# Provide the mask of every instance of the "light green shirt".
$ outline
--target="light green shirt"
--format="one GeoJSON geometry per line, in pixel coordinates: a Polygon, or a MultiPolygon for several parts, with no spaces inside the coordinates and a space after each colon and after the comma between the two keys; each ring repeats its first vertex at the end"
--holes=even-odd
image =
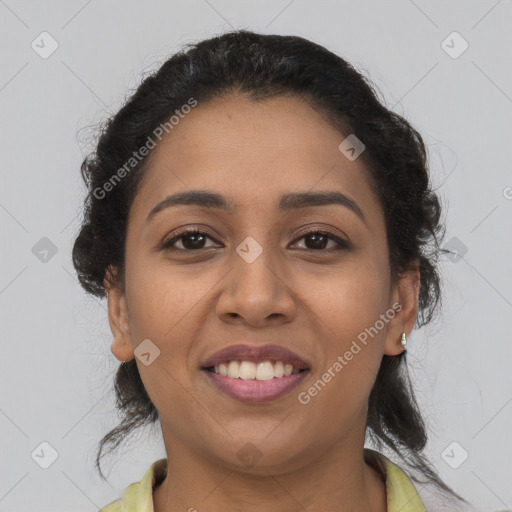
{"type": "MultiPolygon", "coordinates": [[[[365,460],[373,466],[376,461],[385,477],[387,500],[387,512],[427,512],[413,484],[402,470],[383,455],[373,450],[364,448],[365,460]]],[[[167,470],[167,459],[163,458],[153,463],[144,475],[140,482],[133,483],[127,487],[121,498],[105,506],[98,512],[154,512],[153,505],[153,488],[158,485],[164,480],[167,470]]]]}

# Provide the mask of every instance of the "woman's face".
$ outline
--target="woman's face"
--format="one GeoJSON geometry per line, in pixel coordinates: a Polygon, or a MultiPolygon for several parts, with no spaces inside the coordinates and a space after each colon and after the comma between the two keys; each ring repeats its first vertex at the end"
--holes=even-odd
{"type": "Polygon", "coordinates": [[[127,234],[125,288],[109,290],[109,316],[114,336],[112,351],[119,360],[128,361],[137,356],[137,365],[147,392],[159,412],[168,456],[178,446],[222,465],[254,471],[271,468],[275,473],[301,467],[342,447],[359,450],[364,438],[368,397],[383,356],[401,353],[400,334],[411,330],[416,316],[417,276],[395,287],[391,281],[383,210],[369,184],[369,176],[360,158],[349,159],[338,149],[345,138],[306,102],[291,96],[255,102],[241,96],[231,95],[196,106],[155,148],[142,186],[131,207],[127,234]],[[292,351],[305,362],[308,370],[296,376],[246,380],[214,375],[202,367],[217,351],[241,344],[254,348],[273,344],[292,351]],[[174,194],[188,194],[194,191],[214,193],[233,206],[232,210],[216,207],[205,199],[196,204],[166,205],[150,215],[155,206],[174,194]],[[344,204],[305,204],[288,200],[285,209],[279,208],[284,195],[337,193],[347,198],[344,204]],[[269,390],[279,387],[279,379],[297,383],[283,394],[273,398],[269,390]],[[181,233],[185,228],[199,230],[200,236],[181,233]],[[215,383],[228,381],[230,395],[215,383]],[[399,313],[392,309],[397,302],[404,306],[399,313]],[[309,235],[304,231],[313,228],[321,234],[309,235]]]}

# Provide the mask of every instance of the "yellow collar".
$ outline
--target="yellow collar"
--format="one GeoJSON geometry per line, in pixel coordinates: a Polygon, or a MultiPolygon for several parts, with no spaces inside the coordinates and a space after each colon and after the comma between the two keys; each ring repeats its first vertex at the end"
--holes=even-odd
{"type": "MultiPolygon", "coordinates": [[[[382,474],[385,479],[387,498],[387,512],[427,512],[413,484],[401,469],[382,454],[373,450],[364,448],[364,460],[382,474]]],[[[123,497],[102,508],[99,512],[154,512],[153,505],[153,489],[163,481],[167,473],[167,458],[162,458],[153,463],[146,472],[140,482],[133,483],[127,487],[123,494],[123,497]]]]}
{"type": "Polygon", "coordinates": [[[387,498],[387,508],[388,512],[426,512],[425,507],[412,483],[405,473],[396,465],[390,460],[379,452],[365,448],[364,451],[364,458],[366,462],[383,474],[385,478],[387,498]]]}

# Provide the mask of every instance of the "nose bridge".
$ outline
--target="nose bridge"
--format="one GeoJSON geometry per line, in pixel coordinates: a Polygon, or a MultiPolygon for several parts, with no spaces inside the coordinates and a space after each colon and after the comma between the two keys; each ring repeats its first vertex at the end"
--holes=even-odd
{"type": "Polygon", "coordinates": [[[277,279],[276,273],[280,271],[277,269],[279,259],[276,253],[279,251],[279,247],[272,247],[273,241],[268,233],[259,234],[253,230],[254,235],[248,235],[237,245],[235,251],[238,258],[235,258],[234,269],[238,279],[249,282],[253,286],[261,286],[269,291],[273,286],[272,282],[277,279]]]}
{"type": "Polygon", "coordinates": [[[280,274],[282,267],[280,263],[278,243],[268,234],[255,229],[246,231],[253,233],[247,235],[235,248],[232,270],[227,277],[229,283],[224,289],[219,301],[218,308],[219,315],[226,315],[230,317],[234,315],[244,317],[246,321],[256,324],[272,315],[291,316],[294,310],[294,301],[289,288],[280,274]]]}
{"type": "Polygon", "coordinates": [[[261,264],[270,265],[279,249],[279,240],[275,240],[274,232],[275,219],[270,213],[270,207],[262,198],[258,201],[252,201],[253,206],[260,204],[256,208],[246,209],[244,216],[237,217],[241,227],[237,232],[238,239],[235,248],[237,254],[246,265],[251,265],[257,261],[261,264]]]}

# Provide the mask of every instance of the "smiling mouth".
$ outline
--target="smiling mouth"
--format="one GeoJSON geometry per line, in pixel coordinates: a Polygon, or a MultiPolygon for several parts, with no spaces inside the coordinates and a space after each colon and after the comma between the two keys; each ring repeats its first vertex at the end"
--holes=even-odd
{"type": "Polygon", "coordinates": [[[231,361],[227,363],[223,363],[213,366],[203,367],[202,371],[207,378],[208,382],[212,384],[221,392],[235,400],[251,404],[270,402],[284,397],[303,382],[310,372],[310,368],[295,368],[289,363],[265,361],[256,363],[252,361],[231,361]]]}
{"type": "Polygon", "coordinates": [[[284,398],[308,378],[311,371],[311,364],[289,349],[281,345],[271,344],[257,346],[249,344],[230,345],[203,360],[200,369],[207,382],[226,396],[239,401],[253,404],[273,401],[284,398]]]}
{"type": "Polygon", "coordinates": [[[235,360],[213,366],[206,367],[203,369],[215,374],[235,379],[264,381],[286,377],[308,371],[308,369],[295,367],[291,364],[280,361],[273,362],[269,360],[257,363],[250,361],[238,361],[235,360]]]}

